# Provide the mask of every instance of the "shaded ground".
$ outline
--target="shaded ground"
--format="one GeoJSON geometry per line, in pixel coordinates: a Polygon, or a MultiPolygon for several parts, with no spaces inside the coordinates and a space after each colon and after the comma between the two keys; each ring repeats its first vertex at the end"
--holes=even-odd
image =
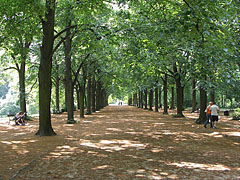
{"type": "Polygon", "coordinates": [[[75,112],[78,123],[73,125],[65,124],[67,114],[53,115],[53,128],[58,135],[53,137],[40,137],[32,135],[38,130],[38,120],[31,121],[27,126],[15,126],[11,124],[4,123],[0,123],[0,180],[6,180],[10,179],[19,180],[33,180],[37,179],[44,180],[51,180],[55,179],[62,180],[71,179],[82,180],[101,179],[105,180],[112,179],[124,179],[128,180],[139,179],[182,179],[207,180],[220,179],[235,180],[240,179],[240,126],[239,121],[232,121],[224,117],[220,117],[220,121],[218,129],[203,128],[203,125],[198,125],[194,123],[194,116],[198,115],[185,112],[186,118],[174,118],[171,116],[127,106],[110,106],[82,120],[79,119],[79,112],[75,112]]]}

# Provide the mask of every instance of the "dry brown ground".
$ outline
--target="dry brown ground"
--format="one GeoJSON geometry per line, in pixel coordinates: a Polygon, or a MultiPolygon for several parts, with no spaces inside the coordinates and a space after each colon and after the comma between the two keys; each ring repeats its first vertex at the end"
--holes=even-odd
{"type": "Polygon", "coordinates": [[[100,111],[88,116],[82,120],[79,119],[79,112],[75,112],[78,123],[73,125],[66,124],[66,114],[57,115],[53,115],[53,128],[58,135],[53,137],[39,137],[34,135],[38,128],[38,120],[30,121],[28,125],[24,126],[16,126],[12,124],[0,123],[0,180],[7,180],[12,179],[17,180],[51,180],[84,179],[82,180],[101,179],[105,180],[112,179],[128,180],[137,179],[182,179],[207,180],[220,179],[235,180],[240,179],[240,125],[239,121],[232,121],[222,116],[219,124],[218,129],[203,128],[203,126],[194,123],[194,117],[198,115],[185,112],[186,118],[174,118],[171,116],[127,106],[110,106],[100,111]]]}

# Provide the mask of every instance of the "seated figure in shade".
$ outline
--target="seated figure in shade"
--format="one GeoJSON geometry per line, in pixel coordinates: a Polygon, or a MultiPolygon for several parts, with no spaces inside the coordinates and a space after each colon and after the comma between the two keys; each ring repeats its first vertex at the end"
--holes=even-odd
{"type": "Polygon", "coordinates": [[[24,113],[20,111],[21,112],[19,112],[16,114],[14,120],[15,118],[15,124],[18,125],[25,125],[25,119],[24,121],[25,115],[27,113],[24,113]]]}

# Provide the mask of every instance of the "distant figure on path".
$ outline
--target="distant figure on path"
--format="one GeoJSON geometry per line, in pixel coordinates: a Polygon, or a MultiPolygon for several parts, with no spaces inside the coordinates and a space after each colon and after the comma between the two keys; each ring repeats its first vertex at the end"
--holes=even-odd
{"type": "Polygon", "coordinates": [[[210,108],[213,125],[213,128],[217,128],[217,125],[216,127],[219,118],[218,117],[219,108],[216,104],[215,101],[212,106],[210,108]]]}
{"type": "Polygon", "coordinates": [[[206,109],[205,111],[206,113],[206,120],[204,124],[204,127],[207,128],[207,124],[210,123],[210,127],[213,128],[212,120],[210,108],[213,104],[213,102],[209,102],[209,104],[206,109]]]}

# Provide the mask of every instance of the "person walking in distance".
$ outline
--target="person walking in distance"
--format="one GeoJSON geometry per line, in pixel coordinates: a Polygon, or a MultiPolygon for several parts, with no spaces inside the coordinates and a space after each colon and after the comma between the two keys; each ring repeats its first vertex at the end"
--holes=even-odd
{"type": "Polygon", "coordinates": [[[206,120],[204,124],[204,127],[207,128],[207,124],[210,123],[210,127],[213,128],[212,120],[210,108],[213,104],[213,102],[209,102],[209,104],[206,109],[205,111],[206,113],[206,120]]]}
{"type": "Polygon", "coordinates": [[[213,128],[217,128],[217,123],[219,118],[218,117],[219,107],[216,105],[215,101],[212,106],[210,108],[213,125],[213,128]]]}

